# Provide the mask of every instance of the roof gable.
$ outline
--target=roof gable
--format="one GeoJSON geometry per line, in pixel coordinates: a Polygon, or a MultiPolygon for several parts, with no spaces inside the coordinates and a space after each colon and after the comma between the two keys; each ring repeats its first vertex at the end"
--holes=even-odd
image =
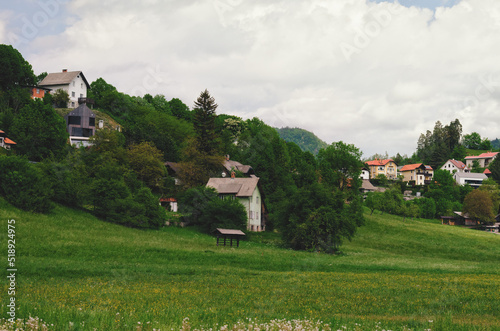
{"type": "Polygon", "coordinates": [[[421,163],[417,164],[410,164],[403,166],[400,171],[403,172],[408,171],[412,171],[418,169],[430,170],[431,169],[427,169],[426,166],[421,163]]]}
{"type": "Polygon", "coordinates": [[[372,166],[381,166],[386,165],[391,162],[395,163],[394,160],[390,159],[380,160],[379,158],[378,160],[374,160],[365,162],[367,165],[372,166]]]}
{"type": "Polygon", "coordinates": [[[238,197],[247,197],[252,196],[258,184],[259,178],[255,177],[251,177],[249,178],[210,178],[206,186],[216,189],[218,193],[223,194],[234,194],[238,197]]]}
{"type": "Polygon", "coordinates": [[[65,72],[53,73],[49,73],[38,85],[42,87],[44,86],[65,85],[70,84],[77,76],[81,76],[87,87],[87,88],[91,88],[85,77],[82,71],[73,71],[69,72],[65,72]]]}
{"type": "Polygon", "coordinates": [[[468,159],[481,159],[494,158],[499,153],[497,152],[486,152],[488,153],[483,153],[477,156],[469,156],[465,157],[466,161],[468,159]]]}
{"type": "Polygon", "coordinates": [[[95,118],[96,116],[86,104],[84,103],[85,104],[81,104],[76,108],[65,116],[65,118],[69,117],[70,116],[92,117],[95,118]]]}
{"type": "Polygon", "coordinates": [[[454,166],[460,169],[465,169],[466,165],[463,162],[452,159],[447,161],[451,163],[454,165],[454,166]]]}

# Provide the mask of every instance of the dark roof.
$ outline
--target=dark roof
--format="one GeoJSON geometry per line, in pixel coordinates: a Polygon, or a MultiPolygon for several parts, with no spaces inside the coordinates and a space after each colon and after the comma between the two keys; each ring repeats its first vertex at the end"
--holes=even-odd
{"type": "Polygon", "coordinates": [[[234,194],[238,197],[248,197],[253,195],[253,193],[257,187],[259,179],[258,177],[252,177],[248,178],[210,178],[206,186],[216,189],[218,193],[223,194],[234,194]]]}
{"type": "Polygon", "coordinates": [[[224,160],[223,165],[228,171],[232,171],[234,167],[234,169],[239,171],[244,174],[253,173],[253,170],[251,166],[249,165],[244,165],[239,162],[231,160],[224,160]]]}
{"type": "Polygon", "coordinates": [[[88,108],[86,104],[80,104],[79,106],[65,116],[66,119],[69,116],[74,116],[91,117],[95,118],[97,116],[90,110],[92,109],[88,108]]]}
{"type": "Polygon", "coordinates": [[[91,88],[85,77],[82,71],[72,71],[70,72],[49,73],[38,85],[41,87],[48,86],[61,85],[65,85],[69,84],[79,75],[81,76],[87,87],[87,88],[91,88]]]}
{"type": "Polygon", "coordinates": [[[179,164],[179,163],[167,161],[164,165],[169,168],[175,173],[177,173],[180,169],[181,168],[179,164]]]}

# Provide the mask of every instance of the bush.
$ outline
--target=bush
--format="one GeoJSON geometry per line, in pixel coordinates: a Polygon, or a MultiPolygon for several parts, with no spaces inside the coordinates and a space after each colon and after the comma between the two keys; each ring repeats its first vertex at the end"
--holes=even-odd
{"type": "Polygon", "coordinates": [[[208,202],[205,206],[204,210],[196,222],[205,233],[212,233],[217,228],[225,228],[242,230],[246,230],[247,218],[246,208],[237,200],[228,199],[224,200],[217,198],[208,202]]]}
{"type": "Polygon", "coordinates": [[[50,200],[53,194],[48,181],[43,175],[42,171],[35,166],[29,163],[27,159],[15,156],[0,156],[0,194],[10,203],[18,208],[34,212],[45,213],[51,210],[53,206],[50,200]]]}
{"type": "Polygon", "coordinates": [[[237,200],[228,199],[224,200],[220,199],[216,191],[212,188],[198,187],[186,191],[179,199],[180,211],[188,216],[184,217],[189,223],[200,226],[201,230],[206,233],[210,233],[217,228],[227,228],[245,230],[247,222],[247,213],[245,207],[237,200]]]}

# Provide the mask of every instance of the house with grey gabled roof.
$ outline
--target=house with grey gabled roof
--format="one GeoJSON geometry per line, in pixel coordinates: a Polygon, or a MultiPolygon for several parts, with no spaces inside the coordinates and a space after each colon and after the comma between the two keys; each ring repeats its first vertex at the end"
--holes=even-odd
{"type": "Polygon", "coordinates": [[[250,177],[240,178],[236,178],[233,176],[230,178],[210,178],[206,186],[213,188],[217,191],[220,199],[237,199],[240,203],[244,205],[247,212],[247,229],[250,231],[265,231],[265,219],[264,215],[265,209],[258,183],[259,183],[259,178],[253,175],[250,177]]]}
{"type": "Polygon", "coordinates": [[[90,87],[90,86],[82,71],[67,71],[67,69],[63,69],[62,72],[54,73],[50,73],[37,85],[40,87],[46,89],[50,89],[52,94],[59,89],[61,89],[67,92],[69,96],[70,100],[68,104],[68,108],[74,108],[78,107],[79,103],[79,98],[83,99],[87,97],[87,91],[90,87]]]}

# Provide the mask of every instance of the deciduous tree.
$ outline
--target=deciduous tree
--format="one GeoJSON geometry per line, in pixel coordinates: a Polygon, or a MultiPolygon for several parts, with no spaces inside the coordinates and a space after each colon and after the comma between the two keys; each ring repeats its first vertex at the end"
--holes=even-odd
{"type": "Polygon", "coordinates": [[[469,215],[471,218],[479,221],[486,224],[494,223],[493,203],[491,199],[490,194],[486,191],[478,190],[476,189],[469,193],[465,198],[463,206],[462,212],[469,215]]]}

